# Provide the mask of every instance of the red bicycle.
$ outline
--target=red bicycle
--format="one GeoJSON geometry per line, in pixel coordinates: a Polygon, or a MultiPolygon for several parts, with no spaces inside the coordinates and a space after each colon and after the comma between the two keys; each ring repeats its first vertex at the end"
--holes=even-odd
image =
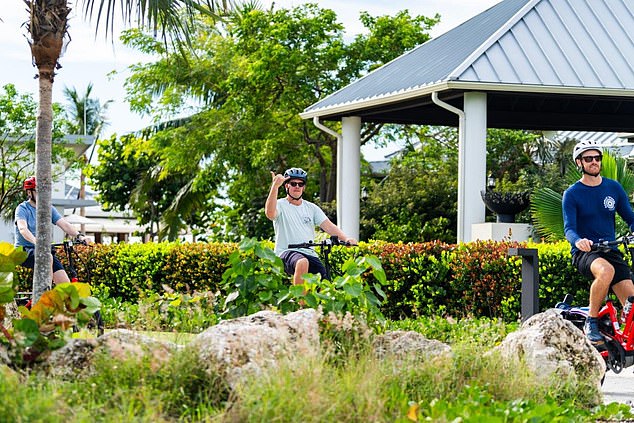
{"type": "MultiPolygon", "coordinates": [[[[609,296],[598,315],[599,323],[599,329],[605,340],[604,345],[596,347],[605,360],[607,368],[618,374],[625,368],[632,366],[634,362],[634,313],[631,309],[627,316],[620,317],[613,300],[609,296]]],[[[567,294],[562,302],[558,303],[555,307],[560,310],[563,318],[570,321],[582,331],[588,315],[589,307],[572,306],[573,299],[572,295],[567,294]]],[[[592,249],[600,251],[607,251],[616,246],[623,245],[630,255],[634,267],[634,235],[630,234],[613,241],[603,241],[593,244],[592,249]]]]}

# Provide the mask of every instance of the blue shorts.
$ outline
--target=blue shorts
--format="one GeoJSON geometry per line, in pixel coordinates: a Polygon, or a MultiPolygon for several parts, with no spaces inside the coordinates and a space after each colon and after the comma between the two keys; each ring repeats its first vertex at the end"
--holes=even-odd
{"type": "MultiPolygon", "coordinates": [[[[34,268],[34,255],[35,249],[33,248],[23,247],[24,251],[28,254],[26,259],[21,265],[21,266],[32,269],[34,268]]],[[[59,259],[53,254],[53,273],[57,272],[57,271],[65,269],[59,259]]]]}
{"type": "Polygon", "coordinates": [[[327,275],[326,268],[319,258],[314,256],[310,255],[294,250],[285,250],[280,256],[280,257],[284,264],[285,272],[290,275],[294,274],[297,261],[305,257],[309,262],[309,266],[308,273],[321,275],[322,279],[326,279],[327,275]]]}

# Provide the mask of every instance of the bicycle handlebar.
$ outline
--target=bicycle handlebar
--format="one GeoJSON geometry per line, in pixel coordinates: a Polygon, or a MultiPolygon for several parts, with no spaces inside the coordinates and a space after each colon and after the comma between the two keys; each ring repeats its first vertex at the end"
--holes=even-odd
{"type": "Polygon", "coordinates": [[[607,250],[611,248],[622,244],[626,246],[634,244],[634,234],[629,234],[618,238],[618,239],[610,241],[605,240],[596,242],[591,245],[591,250],[595,251],[600,250],[607,250]]]}
{"type": "Polygon", "coordinates": [[[55,243],[51,244],[51,247],[60,247],[78,245],[88,245],[87,241],[83,240],[76,239],[72,240],[64,240],[63,242],[59,243],[55,243]]]}
{"type": "Polygon", "coordinates": [[[337,236],[333,236],[318,243],[311,240],[307,242],[303,243],[293,244],[289,244],[287,248],[305,248],[320,247],[336,245],[346,246],[350,246],[355,245],[347,241],[341,241],[337,236]]]}

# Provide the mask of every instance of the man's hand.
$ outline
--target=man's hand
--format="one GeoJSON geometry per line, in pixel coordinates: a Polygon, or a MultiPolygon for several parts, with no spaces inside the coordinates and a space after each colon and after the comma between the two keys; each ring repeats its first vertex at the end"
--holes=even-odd
{"type": "Polygon", "coordinates": [[[345,242],[349,245],[358,245],[358,241],[356,239],[352,238],[347,238],[345,242]]]}
{"type": "Polygon", "coordinates": [[[593,241],[592,241],[588,239],[584,238],[575,242],[575,245],[580,251],[587,252],[591,251],[591,246],[593,245],[593,241]]]}
{"type": "Polygon", "coordinates": [[[86,245],[88,244],[88,241],[85,235],[81,233],[79,233],[75,236],[74,241],[76,243],[86,245]]]}
{"type": "Polygon", "coordinates": [[[284,183],[285,179],[283,175],[281,174],[275,174],[275,172],[271,171],[272,179],[272,185],[276,188],[277,188],[281,187],[284,183]]]}

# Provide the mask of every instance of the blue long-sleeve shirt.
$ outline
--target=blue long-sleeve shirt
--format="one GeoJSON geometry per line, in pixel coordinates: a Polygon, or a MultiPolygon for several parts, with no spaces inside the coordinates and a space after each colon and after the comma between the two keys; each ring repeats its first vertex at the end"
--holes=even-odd
{"type": "Polygon", "coordinates": [[[571,253],[578,251],[575,244],[579,239],[586,238],[595,242],[602,240],[614,240],[616,236],[615,231],[615,214],[618,213],[632,230],[634,223],[634,214],[627,195],[624,189],[617,181],[603,177],[601,183],[597,186],[588,186],[578,181],[565,191],[563,197],[564,234],[571,245],[571,253]]]}

